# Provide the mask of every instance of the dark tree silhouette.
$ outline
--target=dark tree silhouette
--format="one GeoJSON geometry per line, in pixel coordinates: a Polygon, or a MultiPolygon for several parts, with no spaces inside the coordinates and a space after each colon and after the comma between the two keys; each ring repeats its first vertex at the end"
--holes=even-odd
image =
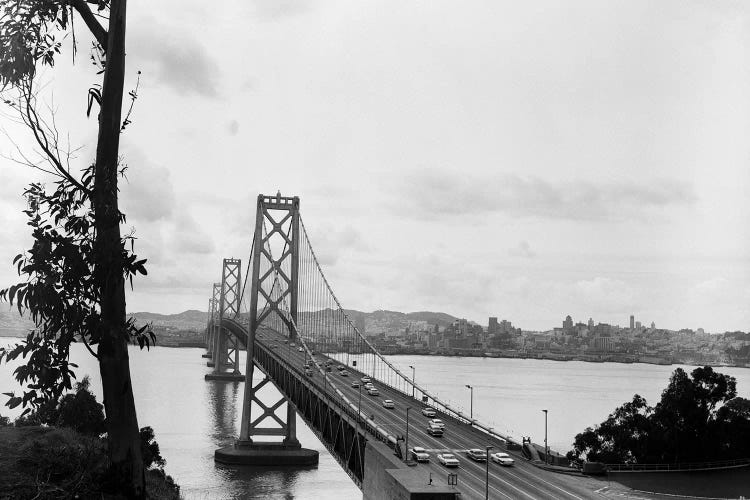
{"type": "Polygon", "coordinates": [[[10,405],[41,405],[71,388],[72,365],[68,362],[69,344],[80,339],[98,359],[103,388],[109,456],[114,486],[129,497],[144,497],[144,472],[139,433],[130,375],[127,345],[135,337],[142,346],[150,341],[144,329],[137,329],[126,317],[124,282],[138,272],[145,274],[144,262],[129,251],[119,229],[124,217],[118,207],[119,146],[120,134],[129,121],[122,119],[125,61],[126,0],[12,0],[0,5],[0,79],[6,104],[12,107],[31,132],[41,155],[41,162],[31,160],[21,152],[24,163],[59,177],[55,190],[49,194],[41,184],[32,184],[26,193],[29,203],[28,215],[34,238],[33,247],[14,261],[25,281],[3,291],[2,296],[29,312],[36,326],[21,346],[0,352],[0,358],[29,357],[27,364],[15,373],[20,382],[32,382],[22,397],[11,396],[10,405]],[[91,56],[103,79],[89,90],[89,113],[95,101],[99,106],[97,143],[95,161],[79,178],[69,172],[70,154],[61,153],[58,131],[54,122],[44,118],[37,108],[36,73],[40,65],[52,66],[61,46],[60,39],[71,32],[75,16],[81,19],[95,40],[91,56]],[[17,92],[15,99],[5,97],[10,90],[17,92]],[[107,19],[107,29],[99,23],[99,19],[107,19]]]}
{"type": "Polygon", "coordinates": [[[750,401],[736,397],[736,382],[733,377],[716,372],[709,366],[694,369],[689,376],[681,367],[675,370],[656,407],[649,407],[645,399],[636,395],[632,401],[617,408],[605,421],[593,428],[588,428],[576,436],[573,449],[568,456],[572,459],[617,463],[671,463],[750,458],[750,401]]]}

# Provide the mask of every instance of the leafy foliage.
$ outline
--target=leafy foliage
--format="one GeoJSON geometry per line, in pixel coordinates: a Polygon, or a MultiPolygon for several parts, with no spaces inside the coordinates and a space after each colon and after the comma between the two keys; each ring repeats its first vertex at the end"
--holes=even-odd
{"type": "Polygon", "coordinates": [[[632,401],[617,408],[605,421],[593,428],[588,428],[575,437],[574,448],[568,455],[570,459],[596,461],[610,463],[666,463],[708,461],[750,457],[750,401],[736,397],[736,381],[733,377],[716,372],[710,366],[694,369],[690,376],[680,368],[675,370],[656,407],[650,407],[644,398],[636,394],[632,401]]]}
{"type": "Polygon", "coordinates": [[[153,466],[162,470],[167,461],[161,456],[159,446],[155,439],[154,431],[149,425],[140,429],[141,448],[143,456],[144,466],[147,470],[153,466]]]}
{"type": "MultiPolygon", "coordinates": [[[[18,273],[26,280],[0,291],[0,299],[15,303],[21,313],[27,313],[36,325],[23,342],[9,348],[0,348],[0,362],[21,357],[29,360],[15,370],[14,375],[19,384],[28,385],[22,396],[6,393],[10,398],[6,405],[12,408],[19,406],[38,408],[51,401],[57,402],[64,391],[71,389],[76,365],[69,361],[70,344],[81,340],[94,356],[93,346],[98,344],[102,329],[100,311],[100,289],[96,284],[94,272],[98,256],[89,192],[93,181],[92,168],[88,167],[83,173],[80,188],[65,178],[55,182],[55,189],[49,192],[39,183],[31,184],[25,192],[29,207],[25,212],[32,230],[33,246],[24,254],[17,255],[14,260],[18,273]]],[[[146,274],[145,259],[139,259],[133,252],[133,235],[121,239],[120,250],[122,254],[123,276],[131,282],[135,274],[146,274]]],[[[126,338],[148,348],[156,339],[148,324],[138,328],[131,317],[121,329],[126,338]]],[[[125,221],[124,215],[120,214],[121,223],[125,221]]]]}

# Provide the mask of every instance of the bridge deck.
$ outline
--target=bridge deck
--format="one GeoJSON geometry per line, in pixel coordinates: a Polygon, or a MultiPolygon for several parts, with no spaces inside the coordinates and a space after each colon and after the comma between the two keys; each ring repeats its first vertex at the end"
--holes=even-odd
{"type": "MultiPolygon", "coordinates": [[[[458,477],[458,489],[465,498],[484,498],[485,488],[485,464],[472,461],[464,452],[470,448],[484,448],[489,445],[494,447],[494,451],[508,452],[515,459],[515,467],[503,467],[491,462],[489,466],[490,498],[505,499],[543,499],[554,498],[575,499],[602,498],[593,491],[603,486],[602,482],[590,478],[557,474],[540,469],[527,462],[520,453],[506,450],[505,443],[439,412],[437,416],[445,422],[445,434],[441,437],[434,437],[427,433],[427,422],[429,418],[421,415],[422,403],[402,393],[373,380],[380,392],[380,396],[371,396],[364,390],[361,394],[361,413],[366,417],[373,415],[375,423],[393,436],[406,434],[406,408],[410,406],[409,447],[420,446],[428,450],[431,462],[417,464],[414,469],[418,473],[424,473],[426,483],[431,473],[434,483],[446,484],[448,473],[456,473],[458,477]],[[454,453],[460,461],[460,468],[448,469],[438,463],[437,454],[443,452],[454,453]],[[382,406],[383,399],[389,399],[395,402],[395,409],[387,409],[382,406]]],[[[301,370],[306,357],[305,353],[285,342],[289,338],[273,331],[264,331],[255,339],[264,349],[270,349],[301,370]]],[[[358,405],[360,390],[351,386],[352,381],[359,380],[364,374],[351,367],[347,367],[350,377],[342,377],[336,369],[328,373],[330,381],[351,401],[358,405]]],[[[309,383],[330,394],[332,398],[338,398],[334,388],[325,382],[319,372],[314,371],[314,376],[306,378],[309,383]]],[[[320,353],[315,358],[322,364],[328,358],[320,353]]]]}

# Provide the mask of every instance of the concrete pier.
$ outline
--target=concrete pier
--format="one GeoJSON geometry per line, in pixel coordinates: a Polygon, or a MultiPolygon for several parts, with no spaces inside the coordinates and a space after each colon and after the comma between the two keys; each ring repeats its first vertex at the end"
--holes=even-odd
{"type": "Polygon", "coordinates": [[[270,442],[257,442],[243,443],[238,441],[233,445],[215,450],[215,461],[223,464],[234,465],[279,466],[317,466],[319,459],[318,451],[303,448],[299,445],[270,442]]]}

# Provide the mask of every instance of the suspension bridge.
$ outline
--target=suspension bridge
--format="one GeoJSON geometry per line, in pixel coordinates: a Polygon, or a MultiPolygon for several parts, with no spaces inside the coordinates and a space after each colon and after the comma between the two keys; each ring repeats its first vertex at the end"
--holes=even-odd
{"type": "Polygon", "coordinates": [[[582,477],[557,474],[526,461],[515,438],[501,433],[455,408],[391,364],[359,331],[340,303],[317,258],[300,213],[300,198],[279,195],[271,196],[258,195],[255,228],[249,257],[244,268],[240,259],[223,259],[221,281],[214,284],[209,301],[209,317],[206,331],[207,363],[213,370],[205,376],[207,380],[245,381],[239,436],[233,445],[215,451],[215,461],[230,464],[307,466],[318,464],[318,452],[301,447],[296,435],[296,417],[301,417],[368,499],[405,498],[496,498],[501,499],[600,498],[593,489],[602,485],[582,477]],[[508,453],[515,461],[514,467],[504,467],[490,460],[483,462],[468,458],[468,449],[508,453]],[[461,462],[455,469],[444,466],[437,455],[451,453],[461,462]],[[434,418],[442,420],[442,433],[427,424],[434,418]],[[428,461],[412,451],[414,447],[424,448],[429,457],[428,461]],[[245,366],[240,366],[240,351],[247,350],[245,366]],[[268,396],[273,385],[283,397],[268,396]],[[375,390],[364,388],[368,381],[375,390]]]}

